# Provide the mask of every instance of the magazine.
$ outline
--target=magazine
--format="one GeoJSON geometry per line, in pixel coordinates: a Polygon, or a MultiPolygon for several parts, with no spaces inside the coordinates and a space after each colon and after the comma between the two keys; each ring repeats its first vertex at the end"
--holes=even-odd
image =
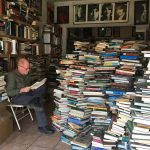
{"type": "Polygon", "coordinates": [[[45,83],[47,80],[47,78],[45,78],[40,81],[38,81],[31,85],[30,88],[32,90],[34,90],[45,84],[45,83]]]}

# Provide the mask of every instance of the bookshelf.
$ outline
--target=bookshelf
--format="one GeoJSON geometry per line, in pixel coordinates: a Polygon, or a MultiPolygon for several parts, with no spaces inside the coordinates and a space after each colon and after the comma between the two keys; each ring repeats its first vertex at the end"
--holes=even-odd
{"type": "Polygon", "coordinates": [[[8,0],[1,0],[0,11],[0,56],[1,60],[3,59],[8,60],[8,70],[11,70],[15,68],[16,58],[22,56],[29,58],[27,57],[37,56],[41,56],[43,53],[43,48],[42,43],[39,39],[40,16],[41,14],[40,10],[37,5],[36,0],[15,1],[13,3],[8,0]]]}
{"type": "Polygon", "coordinates": [[[54,58],[60,58],[61,53],[61,49],[62,33],[62,29],[59,25],[55,24],[51,24],[53,25],[44,25],[43,28],[43,37],[44,49],[44,53],[45,55],[49,55],[51,59],[54,58]]]}

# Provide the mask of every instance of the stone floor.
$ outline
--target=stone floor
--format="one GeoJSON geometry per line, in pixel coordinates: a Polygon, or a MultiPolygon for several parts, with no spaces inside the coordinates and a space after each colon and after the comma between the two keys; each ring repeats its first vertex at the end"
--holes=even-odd
{"type": "Polygon", "coordinates": [[[14,127],[14,132],[8,137],[6,141],[3,142],[0,146],[0,150],[70,150],[70,146],[60,141],[60,137],[61,133],[59,132],[57,132],[52,135],[46,135],[41,133],[37,130],[37,126],[36,121],[31,122],[30,118],[25,118],[27,119],[22,120],[21,124],[22,130],[20,131],[19,132],[15,124],[14,127]]]}

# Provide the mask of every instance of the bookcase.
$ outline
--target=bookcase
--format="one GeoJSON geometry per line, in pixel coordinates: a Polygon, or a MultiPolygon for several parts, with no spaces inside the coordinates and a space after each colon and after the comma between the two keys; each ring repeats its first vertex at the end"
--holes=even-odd
{"type": "Polygon", "coordinates": [[[12,2],[8,0],[0,0],[0,56],[1,60],[4,59],[8,61],[8,70],[10,70],[14,69],[17,56],[18,57],[23,56],[29,58],[27,57],[37,56],[41,56],[43,48],[42,43],[39,39],[39,35],[40,17],[40,13],[35,0],[16,1],[12,2]]]}
{"type": "Polygon", "coordinates": [[[53,25],[44,25],[43,28],[43,37],[44,49],[44,53],[45,55],[49,55],[51,59],[52,58],[60,58],[61,53],[61,49],[62,35],[62,29],[59,25],[55,24],[51,24],[53,25]]]}

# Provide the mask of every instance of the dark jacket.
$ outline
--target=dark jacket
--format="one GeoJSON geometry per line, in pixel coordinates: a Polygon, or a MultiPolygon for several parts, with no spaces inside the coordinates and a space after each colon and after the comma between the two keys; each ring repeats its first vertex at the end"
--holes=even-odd
{"type": "Polygon", "coordinates": [[[11,97],[19,94],[20,89],[24,87],[30,86],[31,84],[31,80],[29,75],[22,75],[16,70],[13,71],[8,73],[7,77],[6,78],[6,83],[7,81],[6,88],[8,96],[12,96],[11,97]]]}

